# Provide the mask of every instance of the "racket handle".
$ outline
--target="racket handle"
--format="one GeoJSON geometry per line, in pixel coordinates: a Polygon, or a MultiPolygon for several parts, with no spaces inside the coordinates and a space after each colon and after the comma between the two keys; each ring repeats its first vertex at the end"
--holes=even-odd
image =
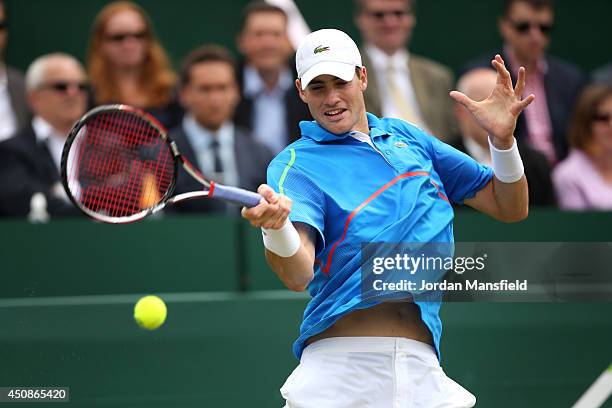
{"type": "Polygon", "coordinates": [[[215,184],[212,196],[212,198],[220,199],[233,204],[250,208],[258,205],[262,197],[257,193],[245,190],[240,188],[215,184]]]}

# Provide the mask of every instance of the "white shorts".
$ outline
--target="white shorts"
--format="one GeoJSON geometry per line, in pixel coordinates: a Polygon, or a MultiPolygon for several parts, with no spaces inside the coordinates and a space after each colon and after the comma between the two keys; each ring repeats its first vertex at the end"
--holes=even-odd
{"type": "Polygon", "coordinates": [[[434,348],[424,343],[403,338],[387,337],[338,337],[319,340],[306,347],[298,366],[287,379],[280,391],[286,402],[285,408],[468,408],[475,406],[476,400],[474,396],[454,381],[448,378],[440,366],[434,348]]]}

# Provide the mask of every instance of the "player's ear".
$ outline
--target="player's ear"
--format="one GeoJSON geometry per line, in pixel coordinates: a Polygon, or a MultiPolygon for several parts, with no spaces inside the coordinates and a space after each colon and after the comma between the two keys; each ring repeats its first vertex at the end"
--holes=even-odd
{"type": "Polygon", "coordinates": [[[306,99],[305,98],[304,92],[301,87],[301,83],[300,79],[296,79],[295,81],[295,85],[298,91],[299,96],[301,100],[305,103],[307,103],[306,99]]]}
{"type": "Polygon", "coordinates": [[[361,91],[364,92],[367,88],[367,71],[365,67],[365,66],[358,68],[359,70],[359,78],[361,91]]]}

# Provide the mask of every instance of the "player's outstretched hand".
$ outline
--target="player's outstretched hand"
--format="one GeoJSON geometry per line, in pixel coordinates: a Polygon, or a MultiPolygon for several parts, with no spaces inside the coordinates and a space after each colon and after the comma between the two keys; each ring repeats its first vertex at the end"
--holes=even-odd
{"type": "Polygon", "coordinates": [[[519,114],[534,100],[535,96],[531,94],[524,99],[522,97],[525,85],[525,67],[519,67],[517,85],[513,87],[511,76],[504,63],[502,57],[498,54],[492,62],[492,66],[497,70],[497,84],[487,99],[477,102],[458,91],[453,91],[449,94],[453,99],[468,109],[477,121],[489,134],[495,146],[500,149],[506,149],[511,147],[514,141],[513,136],[519,114]]]}
{"type": "Polygon", "coordinates": [[[255,227],[262,227],[268,229],[279,229],[284,225],[291,210],[292,202],[286,195],[277,194],[269,185],[263,184],[258,187],[258,192],[263,198],[257,206],[250,208],[243,207],[241,213],[242,217],[248,220],[255,227]]]}

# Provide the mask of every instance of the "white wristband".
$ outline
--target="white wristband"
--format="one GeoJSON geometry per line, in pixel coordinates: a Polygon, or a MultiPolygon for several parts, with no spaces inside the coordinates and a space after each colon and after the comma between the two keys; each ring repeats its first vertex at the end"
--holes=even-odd
{"type": "Polygon", "coordinates": [[[492,161],[492,165],[495,176],[497,179],[504,183],[513,183],[519,181],[522,177],[524,173],[523,163],[518,150],[516,140],[514,140],[512,147],[507,150],[500,150],[494,147],[489,136],[489,143],[492,161]]]}
{"type": "Polygon", "coordinates": [[[282,257],[290,257],[296,254],[300,246],[300,236],[290,220],[288,218],[281,229],[265,229],[261,227],[264,245],[268,250],[282,257]]]}

